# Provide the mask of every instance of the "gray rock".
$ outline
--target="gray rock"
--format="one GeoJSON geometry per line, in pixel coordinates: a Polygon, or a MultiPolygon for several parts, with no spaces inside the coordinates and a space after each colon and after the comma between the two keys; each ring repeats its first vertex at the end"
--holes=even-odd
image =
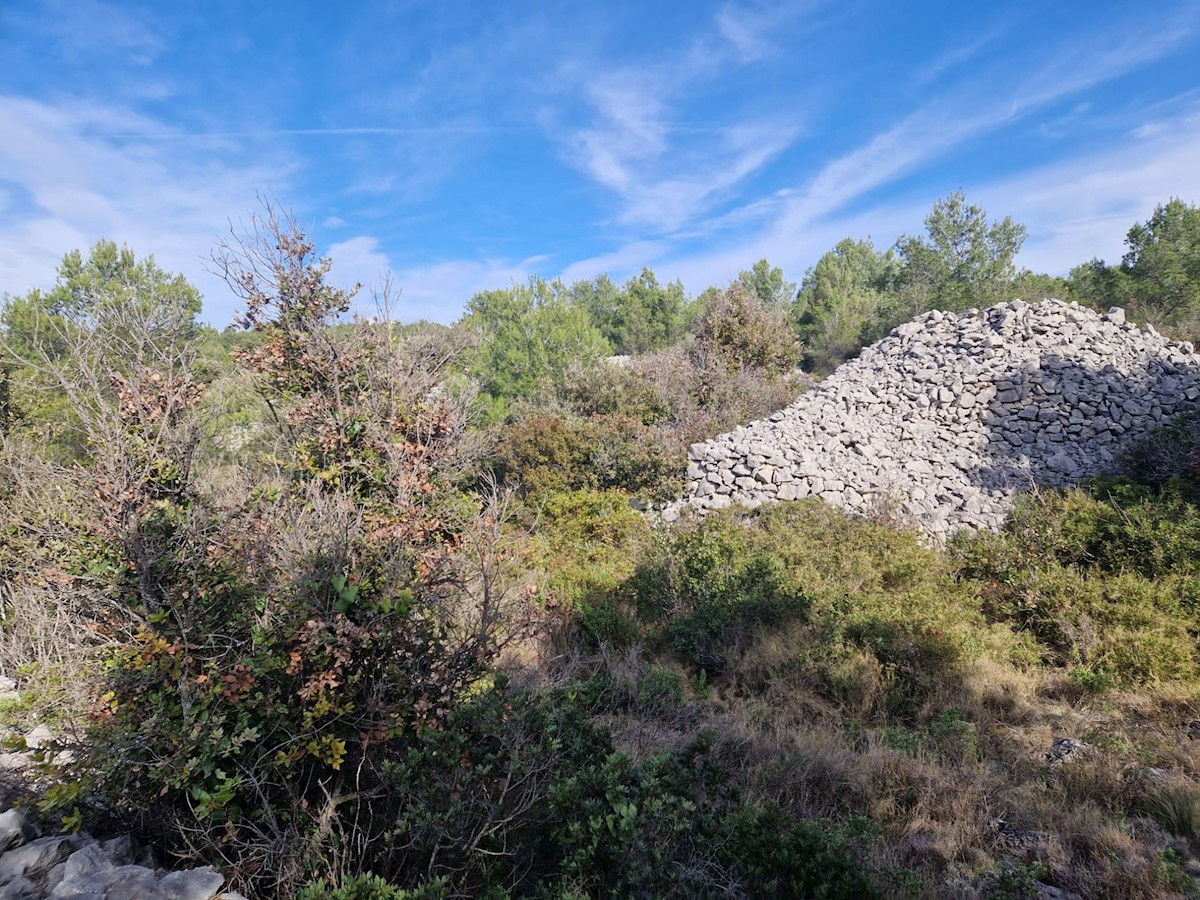
{"type": "Polygon", "coordinates": [[[40,749],[45,747],[55,740],[55,736],[47,726],[43,724],[37,726],[27,733],[24,738],[27,747],[31,749],[40,749]]]}
{"type": "Polygon", "coordinates": [[[0,814],[0,853],[25,843],[36,836],[36,831],[23,812],[16,809],[10,809],[0,814]]]}
{"type": "Polygon", "coordinates": [[[79,835],[57,835],[38,839],[10,850],[0,856],[0,880],[10,880],[20,876],[36,877],[45,874],[56,864],[64,860],[83,845],[84,841],[79,835]]]}
{"type": "Polygon", "coordinates": [[[160,883],[160,888],[167,900],[209,900],[217,893],[225,878],[209,866],[191,869],[172,872],[164,876],[160,883]]]}
{"type": "Polygon", "coordinates": [[[115,868],[112,862],[99,844],[88,844],[70,855],[57,869],[61,875],[59,884],[85,880],[100,873],[106,872],[115,868]]]}
{"type": "MultiPolygon", "coordinates": [[[[97,876],[85,882],[80,882],[76,893],[51,895],[55,900],[59,897],[83,897],[94,896],[101,897],[105,900],[168,900],[168,894],[162,889],[158,878],[152,870],[137,865],[129,865],[116,868],[97,876]],[[87,890],[94,892],[88,895],[87,890]]],[[[64,887],[61,883],[58,890],[64,887]]]]}
{"type": "Polygon", "coordinates": [[[1047,468],[1051,471],[1066,474],[1074,474],[1078,469],[1077,463],[1068,455],[1060,452],[1053,455],[1046,461],[1047,468]]]}
{"type": "Polygon", "coordinates": [[[41,896],[41,892],[33,881],[23,876],[19,876],[0,887],[0,900],[38,900],[41,896]]]}
{"type": "Polygon", "coordinates": [[[1046,754],[1046,758],[1052,762],[1068,762],[1077,760],[1087,755],[1092,750],[1089,745],[1077,739],[1069,738],[1055,739],[1046,754]]]}
{"type": "Polygon", "coordinates": [[[934,541],[960,528],[999,527],[1018,493],[1038,481],[1065,485],[1104,470],[1120,458],[1126,445],[1175,415],[1200,406],[1200,359],[1188,345],[1170,343],[1155,333],[1123,322],[1121,314],[1100,315],[1056,300],[1036,304],[1012,303],[973,313],[924,315],[901,327],[770,418],[689,448],[690,502],[702,511],[733,503],[795,499],[808,493],[869,514],[866,498],[887,484],[903,505],[908,490],[919,523],[934,541]],[[714,505],[710,484],[729,497],[714,505]]]}
{"type": "Polygon", "coordinates": [[[1083,896],[1039,881],[1035,885],[1037,900],[1083,900],[1083,896]]]}
{"type": "Polygon", "coordinates": [[[32,759],[27,755],[22,753],[6,752],[0,753],[0,771],[22,771],[29,768],[33,765],[32,759]]]}

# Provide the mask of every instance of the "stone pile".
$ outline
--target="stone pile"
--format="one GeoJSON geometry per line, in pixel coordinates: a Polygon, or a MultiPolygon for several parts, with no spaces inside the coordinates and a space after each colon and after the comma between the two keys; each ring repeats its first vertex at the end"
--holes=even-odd
{"type": "Polygon", "coordinates": [[[1118,466],[1125,446],[1183,412],[1196,408],[1200,395],[1200,360],[1189,343],[1170,342],[1150,327],[1136,328],[1116,307],[1105,316],[1072,303],[1048,300],[1032,305],[1019,300],[957,315],[933,311],[901,326],[777,414],[689,448],[687,503],[702,512],[728,506],[815,497],[861,514],[887,508],[920,525],[935,542],[956,529],[998,528],[1012,506],[1016,493],[1035,484],[1066,485],[1118,466]]]}

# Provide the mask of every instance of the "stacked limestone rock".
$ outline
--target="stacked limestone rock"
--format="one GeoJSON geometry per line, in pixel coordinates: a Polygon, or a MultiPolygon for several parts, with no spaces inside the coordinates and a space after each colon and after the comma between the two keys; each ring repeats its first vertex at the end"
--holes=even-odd
{"type": "Polygon", "coordinates": [[[1036,483],[1063,485],[1117,466],[1126,444],[1195,406],[1200,396],[1200,359],[1189,344],[1168,341],[1152,329],[1130,325],[1119,308],[1102,315],[1072,303],[1049,300],[1033,305],[1018,301],[961,314],[929,313],[900,327],[779,413],[690,448],[686,503],[701,510],[814,496],[862,514],[885,505],[918,522],[935,541],[959,528],[996,528],[1011,509],[1014,495],[1036,483]]]}

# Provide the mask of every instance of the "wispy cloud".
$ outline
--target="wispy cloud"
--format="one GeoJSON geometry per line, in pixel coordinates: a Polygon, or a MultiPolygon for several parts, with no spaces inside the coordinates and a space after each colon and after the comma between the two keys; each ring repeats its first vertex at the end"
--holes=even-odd
{"type": "Polygon", "coordinates": [[[959,43],[949,48],[929,63],[916,71],[913,78],[918,84],[927,85],[939,79],[942,75],[963,65],[974,58],[983,50],[997,41],[1008,29],[1008,25],[996,25],[964,43],[959,43]]]}
{"type": "Polygon", "coordinates": [[[1075,156],[996,183],[981,185],[977,193],[988,204],[1002,204],[1019,220],[1035,223],[1020,260],[1028,267],[1058,274],[1097,255],[1114,263],[1124,254],[1124,239],[1130,226],[1149,217],[1155,205],[1177,195],[1192,203],[1200,202],[1200,170],[1194,162],[1200,157],[1200,105],[1168,121],[1159,121],[1165,127],[1149,135],[1140,129],[1132,130],[1127,140],[1116,146],[1075,156]]]}
{"type": "Polygon", "coordinates": [[[23,24],[35,31],[56,40],[65,51],[73,54],[82,52],[118,55],[139,65],[148,65],[165,52],[167,45],[163,35],[152,27],[150,17],[133,11],[124,5],[93,0],[43,0],[42,15],[25,17],[23,24]]]}
{"type": "Polygon", "coordinates": [[[666,91],[654,76],[628,70],[599,76],[585,86],[586,98],[595,111],[598,120],[593,126],[580,130],[574,139],[574,154],[585,170],[600,183],[624,195],[636,190],[637,180],[634,168],[638,163],[658,158],[667,148],[666,104],[660,95],[666,91]]]}
{"type": "Polygon", "coordinates": [[[358,285],[366,286],[380,285],[391,270],[391,264],[377,237],[366,235],[360,235],[330,245],[326,255],[334,262],[330,273],[332,284],[348,291],[358,285]]]}
{"type": "Polygon", "coordinates": [[[132,131],[128,132],[115,131],[105,136],[115,139],[137,139],[178,142],[214,139],[239,138],[308,137],[420,137],[424,138],[457,135],[465,136],[520,130],[515,127],[501,128],[493,125],[473,124],[448,124],[432,126],[398,127],[384,126],[360,126],[329,128],[281,128],[261,130],[231,131],[218,131],[156,130],[141,132],[132,131]]]}
{"type": "Polygon", "coordinates": [[[791,144],[798,133],[797,128],[771,123],[754,123],[734,126],[712,137],[700,154],[690,153],[680,155],[688,164],[680,176],[664,176],[635,183],[626,194],[627,203],[620,220],[631,224],[648,225],[666,232],[674,231],[692,220],[722,195],[762,168],[791,144]]]}
{"type": "Polygon", "coordinates": [[[1106,34],[1073,48],[1064,48],[1057,59],[1039,66],[1018,79],[1009,73],[991,72],[989,81],[974,79],[908,115],[861,146],[825,165],[788,207],[786,217],[801,225],[854,203],[867,194],[923,167],[966,141],[991,133],[1047,105],[1055,103],[1169,54],[1195,35],[1196,15],[1177,18],[1170,33],[1159,33],[1157,28],[1106,34]],[[1009,90],[996,91],[994,83],[1011,83],[1009,90]]]}
{"type": "Polygon", "coordinates": [[[724,5],[715,15],[711,34],[703,33],[683,43],[673,59],[642,66],[627,66],[582,78],[578,92],[590,114],[590,122],[566,133],[569,160],[620,200],[616,221],[637,235],[669,234],[687,226],[694,218],[728,196],[730,190],[758,172],[796,140],[800,132],[796,112],[734,116],[716,124],[697,122],[687,116],[698,107],[698,98],[726,68],[756,61],[767,53],[773,25],[796,16],[809,7],[795,4],[724,5]],[[712,34],[718,34],[726,46],[714,49],[712,34]]]}
{"type": "Polygon", "coordinates": [[[644,266],[654,263],[669,247],[668,243],[661,241],[636,241],[621,246],[611,252],[575,261],[562,270],[560,277],[568,283],[580,280],[590,280],[602,273],[607,273],[618,279],[638,272],[644,266]]]}
{"type": "MultiPolygon", "coordinates": [[[[1017,263],[1035,271],[1064,275],[1073,267],[1096,256],[1117,263],[1125,251],[1124,240],[1130,226],[1149,217],[1154,205],[1177,195],[1191,203],[1200,203],[1200,169],[1194,163],[1200,156],[1200,106],[1199,102],[1171,117],[1156,117],[1157,128],[1149,136],[1142,128],[1131,128],[1123,142],[1100,150],[1084,150],[1010,177],[964,184],[968,196],[996,217],[1010,216],[1030,226],[1030,234],[1017,263]]],[[[901,233],[918,231],[936,196],[917,199],[909,195],[812,219],[790,216],[769,219],[755,234],[722,244],[718,249],[683,253],[666,251],[660,260],[664,270],[683,278],[690,290],[726,282],[757,259],[766,257],[796,279],[842,237],[874,238],[880,250],[890,246],[901,233]]]]}
{"type": "Polygon", "coordinates": [[[720,36],[734,48],[739,62],[746,63],[756,62],[777,52],[780,46],[779,35],[786,32],[790,41],[797,37],[797,30],[793,27],[796,20],[809,16],[822,6],[825,2],[799,2],[793,0],[787,2],[727,3],[717,11],[714,21],[720,36]]]}
{"type": "Polygon", "coordinates": [[[116,126],[150,133],[165,127],[122,107],[106,107],[91,103],[53,105],[24,98],[0,95],[0,119],[6,123],[6,140],[0,143],[0,176],[22,208],[20,216],[4,216],[0,223],[0,291],[17,294],[52,282],[54,270],[65,251],[87,248],[102,237],[129,244],[139,255],[154,254],[162,267],[186,273],[206,293],[206,315],[217,321],[227,321],[233,300],[220,282],[203,273],[200,264],[224,221],[255,206],[258,192],[284,189],[294,165],[286,159],[217,162],[204,155],[167,154],[154,142],[120,141],[96,135],[96,130],[116,126]]]}
{"type": "Polygon", "coordinates": [[[525,282],[542,267],[546,259],[540,256],[518,261],[490,260],[445,260],[425,265],[402,268],[394,272],[394,282],[401,291],[395,312],[402,320],[411,321],[422,319],[445,323],[452,322],[460,318],[465,302],[481,291],[506,287],[525,282]]]}

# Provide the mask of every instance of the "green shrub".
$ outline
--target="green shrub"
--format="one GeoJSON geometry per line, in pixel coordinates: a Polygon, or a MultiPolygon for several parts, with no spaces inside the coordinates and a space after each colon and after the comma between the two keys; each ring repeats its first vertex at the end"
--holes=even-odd
{"type": "Polygon", "coordinates": [[[347,878],[335,887],[326,883],[310,885],[300,890],[296,900],[438,900],[447,896],[449,888],[443,878],[422,887],[411,890],[402,889],[389,884],[383,879],[371,874],[347,878]]]}
{"type": "Polygon", "coordinates": [[[658,666],[652,666],[641,674],[638,685],[637,704],[641,709],[652,711],[667,711],[677,708],[682,704],[684,695],[683,678],[677,673],[658,666]]]}
{"type": "Polygon", "coordinates": [[[605,646],[614,649],[621,649],[634,645],[642,636],[642,629],[630,605],[617,597],[599,596],[579,604],[579,628],[583,646],[591,651],[605,646]]]}
{"type": "Polygon", "coordinates": [[[1047,659],[1068,669],[1071,677],[1090,691],[1103,690],[1107,685],[1167,680],[1193,680],[1200,676],[1200,660],[1195,637],[1200,628],[1200,511],[1177,481],[1158,490],[1111,478],[1072,491],[1051,491],[1022,500],[999,535],[980,535],[957,543],[953,549],[963,580],[979,585],[988,616],[1036,637],[1047,659]]]}
{"type": "MultiPolygon", "coordinates": [[[[593,613],[598,637],[609,629],[604,622],[625,614],[618,611],[621,605],[614,593],[633,570],[639,548],[649,540],[650,530],[645,517],[631,506],[630,497],[619,491],[580,490],[553,493],[543,498],[538,513],[538,527],[530,542],[530,556],[538,561],[546,573],[547,590],[556,601],[586,614],[593,613]]],[[[619,621],[610,623],[619,628],[619,621]]]]}
{"type": "Polygon", "coordinates": [[[795,820],[773,805],[758,807],[743,803],[712,755],[710,742],[704,737],[688,748],[654,757],[639,767],[623,754],[613,754],[603,767],[584,772],[555,788],[552,803],[562,820],[555,833],[563,848],[562,883],[591,896],[635,896],[680,897],[711,896],[730,890],[745,896],[797,896],[855,898],[877,895],[863,872],[853,845],[862,834],[822,823],[795,820]]]}
{"type": "MultiPolygon", "coordinates": [[[[352,299],[322,282],[330,263],[315,260],[311,243],[273,218],[224,260],[247,304],[242,322],[262,338],[241,348],[238,359],[277,417],[269,477],[256,489],[219,503],[195,471],[202,390],[192,376],[190,353],[164,340],[160,355],[123,375],[93,374],[81,381],[96,386],[77,411],[88,431],[90,460],[67,473],[95,504],[83,546],[98,548],[85,570],[59,571],[58,577],[91,591],[109,612],[98,624],[110,646],[88,737],[73,771],[78,783],[60,795],[60,812],[78,823],[76,799],[93,789],[105,814],[176,852],[219,860],[252,893],[291,896],[314,871],[334,871],[330,855],[372,834],[375,792],[383,765],[444,723],[491,680],[490,664],[502,644],[520,631],[520,618],[506,594],[495,498],[463,493],[476,474],[465,431],[466,401],[444,387],[453,353],[436,353],[379,323],[334,327],[352,299]]],[[[363,858],[360,868],[391,878],[394,869],[363,858]]],[[[85,342],[117,339],[99,332],[85,342]]]]}
{"type": "Polygon", "coordinates": [[[631,582],[641,616],[661,624],[673,647],[681,657],[701,668],[720,669],[730,653],[762,630],[793,619],[804,618],[808,603],[799,587],[790,579],[783,563],[767,551],[751,551],[744,530],[727,519],[712,517],[694,528],[683,530],[668,539],[662,548],[639,566],[631,582]]]}
{"type": "Polygon", "coordinates": [[[922,546],[916,535],[850,517],[817,501],[765,506],[749,516],[734,512],[708,515],[701,523],[675,529],[645,551],[625,590],[636,602],[638,619],[685,661],[712,674],[733,678],[751,689],[781,678],[824,692],[832,701],[863,714],[914,717],[941,687],[955,683],[963,660],[983,655],[1024,664],[1031,658],[1031,640],[985,618],[977,584],[958,581],[943,555],[922,546]],[[776,648],[784,635],[789,653],[776,648]]]}
{"type": "Polygon", "coordinates": [[[743,888],[749,896],[815,897],[848,900],[878,896],[878,892],[864,875],[855,844],[871,832],[864,818],[843,825],[790,819],[776,804],[760,806],[742,805],[732,811],[721,824],[720,832],[728,838],[722,846],[720,858],[735,873],[740,874],[743,888]]]}
{"type": "Polygon", "coordinates": [[[651,426],[667,417],[671,411],[668,404],[642,372],[636,367],[606,363],[589,366],[577,366],[569,371],[559,398],[573,414],[585,418],[612,416],[627,418],[651,426]]]}
{"type": "Polygon", "coordinates": [[[557,784],[604,766],[613,749],[606,733],[590,724],[583,707],[566,692],[537,694],[507,690],[502,683],[457,709],[440,729],[428,730],[385,763],[380,772],[381,799],[367,808],[378,823],[373,850],[366,851],[376,871],[386,871],[396,884],[410,885],[433,875],[445,875],[459,895],[482,896],[488,889],[527,894],[539,879],[556,877],[561,851],[553,839],[552,824],[558,814],[551,801],[557,784]]]}
{"type": "Polygon", "coordinates": [[[796,368],[802,357],[802,349],[785,312],[779,307],[767,303],[739,282],[734,282],[728,289],[710,301],[700,319],[697,329],[697,345],[733,369],[751,368],[781,375],[796,368]]]}
{"type": "Polygon", "coordinates": [[[619,489],[651,499],[665,499],[676,495],[681,488],[685,461],[681,448],[668,446],[660,434],[633,417],[614,415],[583,419],[555,413],[533,412],[511,424],[503,431],[496,448],[496,469],[501,476],[520,487],[525,494],[537,497],[564,491],[619,489]]]}

